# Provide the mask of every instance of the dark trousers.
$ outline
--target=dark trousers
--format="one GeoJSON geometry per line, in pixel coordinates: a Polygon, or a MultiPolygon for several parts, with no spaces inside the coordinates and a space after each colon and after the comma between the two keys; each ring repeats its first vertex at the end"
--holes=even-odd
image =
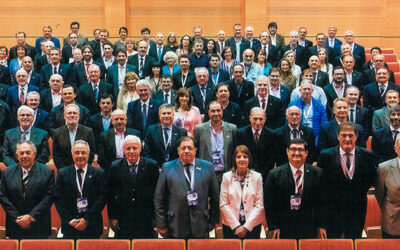
{"type": "MultiPolygon", "coordinates": [[[[260,239],[261,228],[261,224],[256,226],[255,226],[251,232],[248,232],[244,238],[245,239],[260,239]]],[[[223,233],[224,239],[239,239],[239,237],[233,233],[235,232],[229,228],[231,227],[224,225],[223,224],[223,233]]]]}

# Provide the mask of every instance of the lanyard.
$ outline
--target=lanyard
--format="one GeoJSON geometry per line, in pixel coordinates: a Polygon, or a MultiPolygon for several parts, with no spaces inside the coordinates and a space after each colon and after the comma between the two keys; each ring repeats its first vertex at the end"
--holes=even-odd
{"type": "Polygon", "coordinates": [[[190,171],[190,166],[188,166],[188,168],[191,174],[191,179],[189,179],[189,178],[186,171],[185,170],[183,165],[183,170],[186,180],[189,182],[191,191],[195,190],[194,189],[194,170],[195,172],[194,168],[193,171],[190,171]]]}
{"type": "Polygon", "coordinates": [[[81,197],[83,196],[83,189],[82,191],[84,183],[84,179],[81,174],[82,184],[82,186],[79,185],[78,173],[76,173],[76,179],[77,187],[81,197]]]}
{"type": "MultiPolygon", "coordinates": [[[[165,138],[166,140],[165,136],[164,131],[165,128],[162,128],[163,132],[162,135],[163,133],[163,138],[165,145],[164,144],[165,148],[165,151],[168,147],[169,144],[170,146],[172,136],[172,127],[167,129],[170,130],[171,130],[171,132],[169,136],[168,135],[168,140],[165,144],[165,138]]],[[[168,131],[167,132],[168,134],[168,131]]]]}
{"type": "Polygon", "coordinates": [[[212,80],[215,85],[219,84],[218,83],[219,75],[219,71],[216,78],[216,82],[214,79],[214,75],[212,72],[212,80]]]}
{"type": "Polygon", "coordinates": [[[307,119],[308,121],[308,118],[312,109],[312,100],[308,110],[307,114],[304,113],[305,109],[304,108],[303,115],[306,121],[307,119]]]}
{"type": "Polygon", "coordinates": [[[217,151],[219,151],[223,148],[221,147],[220,147],[219,143],[221,139],[221,137],[223,137],[223,131],[221,131],[222,133],[218,133],[214,131],[213,132],[213,128],[212,130],[211,128],[212,140],[214,143],[217,151]]]}

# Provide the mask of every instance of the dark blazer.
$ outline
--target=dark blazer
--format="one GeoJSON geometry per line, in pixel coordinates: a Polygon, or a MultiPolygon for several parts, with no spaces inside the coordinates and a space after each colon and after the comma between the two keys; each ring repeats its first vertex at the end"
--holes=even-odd
{"type": "Polygon", "coordinates": [[[373,66],[373,64],[372,59],[368,61],[363,65],[363,66],[362,70],[364,71],[367,70],[375,68],[373,66]]]}
{"type": "MultiPolygon", "coordinates": [[[[35,47],[32,46],[26,43],[25,44],[26,56],[30,56],[32,59],[33,60],[37,52],[35,48],[35,47]]],[[[18,57],[17,54],[17,47],[19,46],[18,44],[15,46],[10,48],[9,55],[9,59],[11,60],[18,57]]]]}
{"type": "MultiPolygon", "coordinates": [[[[333,62],[336,56],[338,56],[333,49],[326,45],[325,44],[325,48],[327,51],[328,63],[334,64],[333,63],[333,62]]],[[[315,46],[314,46],[307,48],[308,50],[308,55],[307,62],[310,57],[314,55],[318,56],[318,49],[316,44],[315,46]]]]}
{"type": "Polygon", "coordinates": [[[40,79],[41,75],[34,71],[33,70],[29,83],[27,84],[30,84],[40,88],[40,79]]]}
{"type": "Polygon", "coordinates": [[[388,90],[395,90],[400,93],[400,86],[394,83],[389,81],[388,85],[384,94],[382,96],[380,93],[379,87],[377,82],[374,82],[369,84],[364,87],[363,96],[363,106],[367,108],[371,113],[372,114],[375,110],[380,109],[386,106],[385,99],[385,95],[388,90]]]}
{"type": "MultiPolygon", "coordinates": [[[[268,46],[267,61],[273,66],[271,67],[275,67],[279,64],[280,56],[280,52],[277,47],[269,43],[268,46]]],[[[255,49],[255,54],[257,55],[262,48],[263,45],[260,43],[255,49]]]]}
{"type": "Polygon", "coordinates": [[[33,127],[36,127],[47,131],[48,129],[48,125],[49,113],[39,108],[38,108],[36,112],[36,116],[35,123],[34,121],[33,127]]]}
{"type": "Polygon", "coordinates": [[[269,229],[272,230],[280,229],[280,238],[286,239],[317,238],[317,229],[323,227],[321,222],[323,218],[323,195],[321,191],[324,185],[323,178],[323,174],[322,170],[306,163],[304,166],[303,191],[301,197],[301,205],[299,210],[291,210],[290,205],[291,195],[295,195],[295,184],[292,172],[289,164],[282,165],[270,171],[265,183],[264,194],[264,205],[266,213],[266,217],[269,229]]]}
{"type": "MultiPolygon", "coordinates": [[[[182,73],[180,69],[178,72],[174,73],[172,78],[173,82],[173,89],[178,90],[182,87],[183,87],[182,83],[182,73]]],[[[189,70],[185,84],[185,86],[184,87],[189,88],[193,86],[197,83],[194,71],[189,70]]]]}
{"type": "MultiPolygon", "coordinates": [[[[376,82],[376,70],[374,69],[368,69],[363,71],[364,83],[364,84],[368,84],[371,83],[376,82]]],[[[389,80],[389,82],[391,82],[395,83],[395,78],[394,74],[390,69],[389,71],[390,75],[389,80]]]]}
{"type": "MultiPolygon", "coordinates": [[[[41,74],[40,87],[41,90],[48,88],[50,88],[49,82],[50,78],[53,74],[53,69],[52,64],[48,64],[44,66],[43,66],[41,70],[41,74]]],[[[63,64],[59,64],[58,73],[59,74],[63,77],[64,84],[66,84],[70,82],[70,69],[67,65],[63,64]]]]}
{"type": "Polygon", "coordinates": [[[278,50],[281,50],[285,45],[285,43],[284,36],[280,34],[276,33],[276,46],[278,50]]]}
{"type": "MultiPolygon", "coordinates": [[[[95,95],[93,89],[92,84],[85,84],[79,87],[78,95],[76,101],[90,110],[90,114],[95,114],[100,112],[101,110],[99,104],[102,95],[105,94],[111,93],[113,92],[112,85],[102,80],[100,80],[98,90],[98,102],[96,102],[95,95]]],[[[116,99],[114,95],[114,100],[117,100],[116,99]]]]}
{"type": "MultiPolygon", "coordinates": [[[[326,95],[327,99],[327,103],[328,107],[332,109],[333,107],[333,103],[335,99],[339,97],[336,92],[333,86],[334,83],[333,82],[323,87],[323,89],[326,95]]],[[[344,84],[343,97],[345,97],[345,94],[346,90],[350,85],[346,84],[348,83],[342,83],[344,84]]]]}
{"type": "MultiPolygon", "coordinates": [[[[119,86],[118,82],[119,78],[119,73],[118,64],[114,64],[107,69],[106,82],[111,84],[113,89],[113,94],[116,101],[116,97],[118,97],[119,90],[119,86]]],[[[126,73],[131,72],[135,72],[137,75],[138,71],[138,70],[136,66],[128,64],[126,64],[126,69],[125,71],[126,73]]]]}
{"type": "Polygon", "coordinates": [[[0,84],[0,100],[6,101],[8,89],[11,86],[1,83],[0,84]]]}
{"type": "MultiPolygon", "coordinates": [[[[58,169],[71,165],[73,162],[71,151],[71,145],[69,133],[68,129],[66,125],[62,126],[62,127],[55,129],[52,135],[53,141],[53,159],[54,163],[58,169]]],[[[93,132],[92,129],[79,124],[77,130],[76,134],[75,141],[80,140],[84,140],[89,144],[90,150],[89,162],[92,162],[94,155],[96,151],[93,132]]]]}
{"type": "MultiPolygon", "coordinates": [[[[72,47],[70,44],[67,44],[63,46],[62,51],[62,56],[61,63],[65,64],[69,64],[69,59],[72,58],[73,58],[72,47]]],[[[78,43],[77,48],[83,49],[82,48],[78,43]]]]}
{"type": "MultiPolygon", "coordinates": [[[[52,98],[51,89],[45,89],[40,92],[40,103],[39,108],[40,108],[48,112],[50,112],[53,107],[53,102],[52,98]]],[[[61,98],[61,102],[62,104],[62,100],[61,98]]]]}
{"type": "Polygon", "coordinates": [[[93,40],[88,42],[88,43],[93,49],[93,60],[95,60],[95,61],[102,57],[101,53],[101,49],[100,42],[101,41],[93,39],[95,40],[93,40]]]}
{"type": "Polygon", "coordinates": [[[87,166],[87,172],[85,176],[83,188],[83,197],[87,198],[88,204],[88,211],[84,213],[78,213],[77,206],[77,198],[80,198],[81,196],[78,190],[76,172],[74,165],[70,165],[70,166],[60,169],[58,173],[54,193],[54,202],[61,219],[61,228],[64,238],[81,239],[99,238],[103,230],[103,226],[102,211],[105,205],[107,193],[106,184],[106,177],[103,170],[100,168],[96,168],[90,165],[87,166]],[[87,228],[83,231],[78,231],[69,224],[69,220],[83,218],[88,222],[87,228]]]}
{"type": "Polygon", "coordinates": [[[330,83],[329,79],[329,75],[327,73],[320,70],[318,70],[317,77],[316,82],[315,80],[315,85],[319,86],[319,87],[323,88],[330,83]]]}
{"type": "Polygon", "coordinates": [[[214,82],[212,75],[213,75],[211,70],[210,68],[208,69],[209,73],[209,82],[215,84],[213,85],[217,85],[219,83],[224,82],[230,80],[230,75],[227,71],[220,68],[218,72],[219,72],[218,79],[217,77],[217,82],[214,82]]]}
{"type": "Polygon", "coordinates": [[[367,204],[367,191],[375,183],[377,160],[373,153],[363,148],[355,146],[355,169],[353,179],[350,180],[345,177],[340,161],[339,146],[338,146],[321,151],[318,166],[322,168],[325,178],[324,186],[318,191],[327,197],[325,207],[324,225],[327,231],[328,238],[339,238],[344,232],[344,238],[360,238],[365,220],[367,204]]]}
{"type": "MultiPolygon", "coordinates": [[[[359,124],[360,125],[364,128],[364,132],[365,132],[367,136],[371,135],[372,131],[372,127],[371,125],[372,119],[368,109],[359,105],[356,105],[355,109],[356,115],[355,123],[359,124]]],[[[349,111],[349,116],[350,114],[350,109],[349,111]]]]}
{"type": "MultiPolygon", "coordinates": [[[[152,93],[152,98],[161,102],[164,103],[164,91],[161,89],[160,89],[152,93]]],[[[177,91],[175,89],[171,89],[170,98],[170,103],[167,104],[175,105],[174,104],[176,98],[176,95],[177,91]]]]}
{"type": "MultiPolygon", "coordinates": [[[[305,39],[304,43],[305,41],[305,46],[303,47],[309,48],[307,47],[312,47],[313,46],[313,42],[307,39],[305,39]]],[[[299,42],[298,43],[300,46],[299,42]]]]}
{"type": "MultiPolygon", "coordinates": [[[[285,108],[282,104],[282,103],[280,99],[274,96],[270,95],[268,95],[268,99],[266,105],[266,122],[264,126],[265,126],[271,129],[275,129],[284,125],[285,121],[285,108]]],[[[259,103],[258,96],[256,96],[246,101],[246,102],[244,106],[244,118],[246,122],[246,124],[250,124],[249,115],[250,117],[250,112],[253,107],[261,107],[261,104],[259,103]]]]}
{"type": "MultiPolygon", "coordinates": [[[[88,83],[88,77],[86,73],[86,69],[83,61],[79,64],[74,66],[71,70],[71,84],[75,86],[77,88],[81,87],[80,86],[88,83]]],[[[104,80],[104,77],[106,69],[105,69],[103,64],[99,63],[100,62],[93,61],[93,64],[95,64],[99,66],[101,71],[101,74],[100,79],[104,80]]]]}
{"type": "MultiPolygon", "coordinates": [[[[358,87],[360,91],[362,91],[365,84],[365,82],[364,75],[360,72],[353,70],[352,75],[352,82],[350,83],[346,83],[353,86],[357,86],[358,87]]],[[[347,82],[346,74],[344,78],[346,82],[347,82]]]]}
{"type": "MultiPolygon", "coordinates": [[[[340,55],[341,51],[342,41],[336,38],[334,38],[334,46],[330,48],[334,50],[335,54],[340,55]]],[[[327,37],[325,41],[325,46],[328,47],[329,45],[329,38],[327,37]]]]}
{"type": "Polygon", "coordinates": [[[366,61],[365,51],[364,47],[356,43],[354,43],[354,48],[352,52],[353,56],[357,56],[360,57],[360,60],[355,63],[354,69],[358,71],[362,71],[362,67],[363,65],[366,61]]]}
{"type": "Polygon", "coordinates": [[[162,103],[157,100],[150,98],[149,105],[149,107],[147,107],[147,121],[145,126],[143,126],[143,118],[142,113],[141,100],[139,99],[128,104],[127,115],[127,127],[130,127],[136,129],[140,131],[142,135],[145,135],[148,127],[151,125],[159,123],[159,116],[158,111],[159,107],[162,103]]]}
{"type": "Polygon", "coordinates": [[[0,162],[3,162],[3,146],[4,138],[6,130],[7,130],[12,127],[11,115],[9,106],[3,101],[0,98],[0,162]]]}
{"type": "Polygon", "coordinates": [[[2,66],[4,65],[0,65],[0,83],[8,85],[11,85],[11,78],[10,71],[9,71],[8,67],[2,66]]]}
{"type": "Polygon", "coordinates": [[[34,71],[40,74],[41,74],[41,70],[43,66],[49,64],[49,61],[46,55],[42,55],[40,51],[39,54],[38,52],[34,58],[33,57],[34,63],[34,71]]]}
{"type": "MultiPolygon", "coordinates": [[[[321,125],[321,129],[319,135],[318,143],[318,147],[319,151],[339,145],[339,142],[337,138],[337,134],[339,130],[339,125],[336,120],[337,119],[335,119],[321,125]]],[[[366,135],[362,126],[356,123],[355,125],[356,127],[357,138],[356,145],[362,147],[366,148],[366,135]]]]}
{"type": "MultiPolygon", "coordinates": [[[[9,87],[7,91],[7,96],[6,101],[10,108],[11,112],[11,117],[13,121],[13,124],[15,124],[17,120],[17,111],[18,109],[21,105],[19,98],[19,92],[18,85],[14,85],[14,86],[9,87]]],[[[35,86],[31,85],[24,85],[28,87],[26,94],[32,91],[36,91],[39,92],[39,88],[35,86]]],[[[25,95],[25,99],[26,101],[26,97],[25,95]]]]}
{"type": "MultiPolygon", "coordinates": [[[[279,166],[288,163],[288,159],[286,150],[289,142],[291,141],[291,130],[287,124],[275,130],[274,131],[276,135],[276,142],[278,142],[276,145],[277,148],[276,153],[276,165],[279,166]]],[[[315,144],[315,137],[314,132],[311,128],[303,126],[304,125],[299,125],[299,129],[300,137],[307,142],[308,146],[308,153],[306,161],[307,163],[312,164],[317,160],[318,153],[315,144]]]]}
{"type": "Polygon", "coordinates": [[[172,125],[171,138],[170,146],[166,148],[161,124],[156,124],[149,126],[146,135],[145,140],[145,145],[143,155],[152,159],[156,160],[160,167],[164,162],[177,159],[179,157],[177,152],[178,142],[182,136],[187,136],[187,132],[185,129],[172,125]]]}
{"type": "MultiPolygon", "coordinates": [[[[225,41],[225,46],[229,46],[231,48],[232,54],[232,58],[235,59],[236,59],[237,55],[236,42],[234,37],[231,37],[225,41]]],[[[244,60],[243,59],[243,54],[244,50],[249,49],[250,47],[250,43],[248,40],[243,37],[241,38],[240,51],[240,61],[244,60]]]]}
{"type": "MultiPolygon", "coordinates": [[[[300,45],[297,45],[296,51],[296,55],[295,64],[299,66],[303,69],[304,69],[308,62],[308,49],[300,45]]],[[[287,51],[291,50],[290,44],[284,46],[281,52],[281,56],[282,55],[287,51]]]]}
{"type": "Polygon", "coordinates": [[[241,109],[244,109],[245,103],[254,96],[254,85],[251,81],[243,80],[240,94],[240,96],[237,88],[237,84],[233,81],[235,80],[231,80],[227,82],[224,83],[228,84],[228,88],[230,93],[230,97],[229,100],[238,103],[241,109]]]}
{"type": "MultiPolygon", "coordinates": [[[[229,123],[234,124],[239,128],[245,126],[245,120],[243,119],[243,115],[241,110],[238,104],[230,101],[223,111],[223,115],[222,120],[229,123]]],[[[208,112],[205,112],[204,118],[204,122],[209,121],[210,119],[208,112]]],[[[208,106],[207,109],[208,111],[208,106]]]]}
{"type": "MultiPolygon", "coordinates": [[[[64,125],[65,125],[64,112],[64,105],[62,102],[61,104],[51,109],[49,119],[49,129],[52,130],[56,129],[64,125]]],[[[80,111],[79,124],[86,125],[84,126],[89,126],[90,112],[87,108],[77,103],[74,104],[78,105],[80,111]]]]}
{"type": "Polygon", "coordinates": [[[206,109],[211,101],[213,100],[214,90],[214,85],[210,83],[208,83],[206,87],[206,94],[205,101],[203,101],[203,97],[201,92],[200,85],[198,84],[195,85],[190,88],[192,94],[193,100],[193,105],[197,107],[198,107],[199,110],[201,114],[205,114],[207,111],[206,109]]]}
{"type": "Polygon", "coordinates": [[[251,50],[256,51],[256,47],[257,48],[259,47],[261,43],[260,40],[257,39],[253,37],[251,41],[249,39],[250,49],[253,49],[251,50]]]}
{"type": "Polygon", "coordinates": [[[372,132],[372,136],[371,147],[372,151],[379,156],[379,163],[395,158],[397,158],[397,155],[394,149],[395,143],[393,139],[392,131],[391,130],[389,126],[385,126],[387,127],[377,129],[372,132]]]}
{"type": "MultiPolygon", "coordinates": [[[[101,167],[106,170],[110,167],[112,162],[117,159],[116,154],[115,132],[114,128],[107,131],[105,131],[100,134],[100,141],[98,149],[98,154],[99,158],[98,161],[101,167]]],[[[124,138],[128,135],[134,135],[140,138],[141,138],[141,134],[138,130],[130,128],[126,128],[125,132],[124,133],[124,138]]]]}
{"type": "Polygon", "coordinates": [[[254,170],[260,173],[265,181],[270,170],[274,168],[274,159],[276,156],[276,147],[278,142],[276,139],[276,135],[271,129],[264,127],[261,132],[258,144],[256,144],[254,140],[254,136],[251,125],[249,125],[244,127],[237,130],[236,137],[236,145],[246,145],[250,151],[253,161],[253,166],[254,170]]]}
{"type": "MultiPolygon", "coordinates": [[[[89,127],[92,128],[95,139],[96,147],[97,148],[99,149],[100,139],[100,135],[104,130],[101,113],[100,112],[96,114],[91,116],[89,120],[89,127]]],[[[112,122],[110,119],[110,124],[109,129],[112,129],[113,127],[112,122]]]]}
{"type": "MultiPolygon", "coordinates": [[[[157,44],[150,44],[149,50],[149,54],[148,55],[153,57],[154,59],[155,57],[155,61],[160,63],[162,67],[163,66],[167,64],[164,61],[164,56],[166,52],[170,50],[168,46],[163,45],[161,55],[161,59],[159,62],[158,57],[159,59],[158,54],[157,44]]],[[[205,44],[204,44],[205,46],[207,45],[205,44]]]]}
{"type": "MultiPolygon", "coordinates": [[[[141,79],[145,79],[144,78],[152,75],[152,66],[155,62],[156,60],[154,57],[147,55],[145,57],[143,71],[143,75],[141,79]]],[[[139,77],[139,55],[137,54],[133,55],[128,57],[128,61],[127,63],[136,67],[137,69],[137,73],[139,77]]]]}
{"type": "Polygon", "coordinates": [[[137,167],[137,174],[135,184],[133,181],[128,164],[127,159],[119,159],[113,162],[108,173],[108,198],[107,206],[109,219],[117,219],[120,228],[116,233],[116,238],[127,239],[133,239],[154,238],[153,220],[154,218],[154,193],[158,178],[160,168],[156,161],[145,157],[141,157],[137,167]]]}
{"type": "Polygon", "coordinates": [[[50,208],[52,204],[52,197],[54,186],[54,171],[45,165],[40,163],[34,163],[29,173],[27,188],[28,189],[24,190],[22,180],[22,168],[19,164],[8,168],[2,171],[0,190],[0,202],[6,213],[6,236],[12,239],[31,238],[41,239],[48,238],[51,232],[51,219],[50,208]],[[18,216],[30,214],[36,220],[30,223],[30,229],[23,229],[15,222],[18,216]]]}

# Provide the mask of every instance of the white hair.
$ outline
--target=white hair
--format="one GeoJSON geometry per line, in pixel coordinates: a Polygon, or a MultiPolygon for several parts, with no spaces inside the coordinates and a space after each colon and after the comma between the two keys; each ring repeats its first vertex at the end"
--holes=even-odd
{"type": "Polygon", "coordinates": [[[127,135],[124,140],[124,144],[130,141],[134,142],[135,143],[139,143],[137,144],[141,145],[141,141],[140,138],[134,135],[127,135]]]}
{"type": "Polygon", "coordinates": [[[150,85],[149,81],[145,79],[140,79],[142,80],[137,81],[136,86],[137,89],[138,87],[144,85],[148,87],[149,89],[151,88],[150,85]]]}
{"type": "Polygon", "coordinates": [[[31,113],[33,116],[34,114],[35,113],[33,109],[26,105],[23,105],[19,107],[17,111],[17,115],[19,115],[19,113],[23,111],[27,111],[31,113]]]}
{"type": "Polygon", "coordinates": [[[290,36],[298,36],[298,31],[294,30],[293,30],[290,32],[290,36]]]}

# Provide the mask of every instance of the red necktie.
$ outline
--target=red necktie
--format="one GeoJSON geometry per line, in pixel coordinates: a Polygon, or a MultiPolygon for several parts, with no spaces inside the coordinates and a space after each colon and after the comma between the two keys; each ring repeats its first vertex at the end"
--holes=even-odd
{"type": "Polygon", "coordinates": [[[256,144],[258,144],[259,140],[259,133],[257,130],[254,134],[254,139],[256,144]]]}
{"type": "Polygon", "coordinates": [[[24,88],[21,88],[21,90],[19,98],[21,105],[23,105],[25,101],[24,94],[24,88]]]}

